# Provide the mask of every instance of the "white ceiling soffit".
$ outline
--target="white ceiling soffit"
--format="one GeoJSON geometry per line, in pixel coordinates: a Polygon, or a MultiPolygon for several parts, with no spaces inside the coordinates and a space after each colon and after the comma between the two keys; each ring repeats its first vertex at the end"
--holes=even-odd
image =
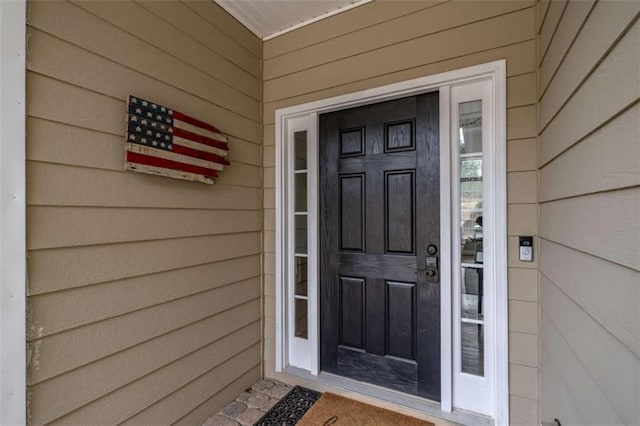
{"type": "Polygon", "coordinates": [[[213,0],[260,38],[266,40],[333,15],[372,1],[373,0],[213,0]]]}

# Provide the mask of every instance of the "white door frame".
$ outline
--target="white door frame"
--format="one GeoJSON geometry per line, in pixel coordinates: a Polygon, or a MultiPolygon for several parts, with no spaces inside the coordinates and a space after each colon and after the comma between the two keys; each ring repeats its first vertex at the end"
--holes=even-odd
{"type": "Polygon", "coordinates": [[[24,0],[0,1],[0,425],[15,425],[26,424],[26,285],[25,158],[25,140],[26,4],[24,0]]]}
{"type": "MultiPolygon", "coordinates": [[[[484,172],[496,178],[490,181],[493,204],[485,207],[490,211],[492,233],[485,236],[495,242],[492,263],[485,266],[494,270],[495,294],[492,355],[494,362],[494,417],[495,424],[507,424],[509,416],[508,343],[506,176],[506,61],[501,60],[470,67],[281,109],[276,111],[276,346],[276,371],[281,372],[290,367],[297,367],[318,376],[319,368],[318,268],[313,256],[309,256],[308,276],[309,310],[309,337],[302,346],[300,340],[292,344],[294,338],[289,334],[291,293],[291,225],[288,220],[291,203],[289,185],[292,158],[288,144],[293,130],[303,125],[308,135],[307,161],[314,164],[308,168],[317,172],[307,175],[307,200],[318,200],[317,162],[318,158],[318,114],[440,90],[441,245],[441,411],[450,412],[453,407],[452,290],[451,286],[452,272],[451,254],[452,248],[451,150],[450,87],[481,81],[491,82],[493,138],[488,154],[494,159],[490,169],[484,172]],[[296,359],[297,353],[290,352],[293,346],[306,352],[300,361],[296,359]]],[[[308,222],[309,236],[318,235],[317,213],[309,206],[309,215],[315,219],[308,222]]],[[[309,238],[309,253],[318,254],[318,240],[309,238]]]]}

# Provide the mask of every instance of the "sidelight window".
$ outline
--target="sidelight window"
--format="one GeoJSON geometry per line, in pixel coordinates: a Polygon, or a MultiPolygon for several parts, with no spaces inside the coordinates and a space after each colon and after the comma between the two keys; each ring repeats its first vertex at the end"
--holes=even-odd
{"type": "Polygon", "coordinates": [[[283,291],[280,299],[276,299],[276,311],[283,308],[282,327],[276,330],[276,340],[283,332],[286,337],[285,356],[285,365],[313,371],[314,356],[318,332],[317,309],[317,192],[316,136],[309,126],[313,117],[307,115],[289,119],[283,129],[286,135],[284,148],[276,163],[282,173],[276,176],[276,184],[280,183],[282,190],[275,193],[281,209],[283,221],[276,223],[276,232],[282,236],[281,244],[276,250],[284,254],[280,271],[276,270],[276,275],[282,277],[283,291]]]}
{"type": "Polygon", "coordinates": [[[308,227],[307,194],[307,131],[294,132],[294,177],[293,181],[294,187],[294,232],[295,249],[294,253],[295,267],[295,283],[293,295],[294,299],[294,316],[293,320],[295,337],[304,339],[308,339],[308,268],[307,231],[308,227]]]}
{"type": "Polygon", "coordinates": [[[461,372],[480,376],[484,376],[484,324],[483,301],[484,274],[483,267],[483,189],[482,128],[482,101],[477,101],[459,103],[459,180],[461,271],[460,281],[461,331],[461,372]]]}
{"type": "Polygon", "coordinates": [[[452,263],[454,375],[454,404],[489,414],[492,409],[490,396],[493,392],[493,366],[494,294],[495,270],[490,267],[495,257],[495,242],[492,230],[495,214],[494,196],[490,190],[492,183],[492,168],[496,161],[490,154],[493,144],[492,112],[489,82],[478,82],[454,87],[451,92],[452,102],[451,152],[452,176],[452,212],[455,219],[452,225],[452,263]]]}

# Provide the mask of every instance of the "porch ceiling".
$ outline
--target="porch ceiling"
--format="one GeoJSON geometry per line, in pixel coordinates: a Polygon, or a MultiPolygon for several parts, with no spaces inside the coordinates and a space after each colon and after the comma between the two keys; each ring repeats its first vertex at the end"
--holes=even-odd
{"type": "Polygon", "coordinates": [[[372,0],[213,0],[259,37],[263,39],[268,39],[292,30],[367,2],[372,0]]]}

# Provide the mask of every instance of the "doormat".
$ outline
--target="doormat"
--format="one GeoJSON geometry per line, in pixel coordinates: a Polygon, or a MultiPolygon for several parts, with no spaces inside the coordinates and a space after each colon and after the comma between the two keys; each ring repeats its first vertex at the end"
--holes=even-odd
{"type": "Polygon", "coordinates": [[[272,426],[295,425],[321,396],[321,393],[299,386],[295,386],[286,396],[275,405],[262,417],[253,426],[272,426]]]}
{"type": "Polygon", "coordinates": [[[311,407],[297,424],[299,426],[365,426],[435,426],[430,422],[412,417],[349,399],[330,393],[324,393],[318,401],[311,407]]]}

